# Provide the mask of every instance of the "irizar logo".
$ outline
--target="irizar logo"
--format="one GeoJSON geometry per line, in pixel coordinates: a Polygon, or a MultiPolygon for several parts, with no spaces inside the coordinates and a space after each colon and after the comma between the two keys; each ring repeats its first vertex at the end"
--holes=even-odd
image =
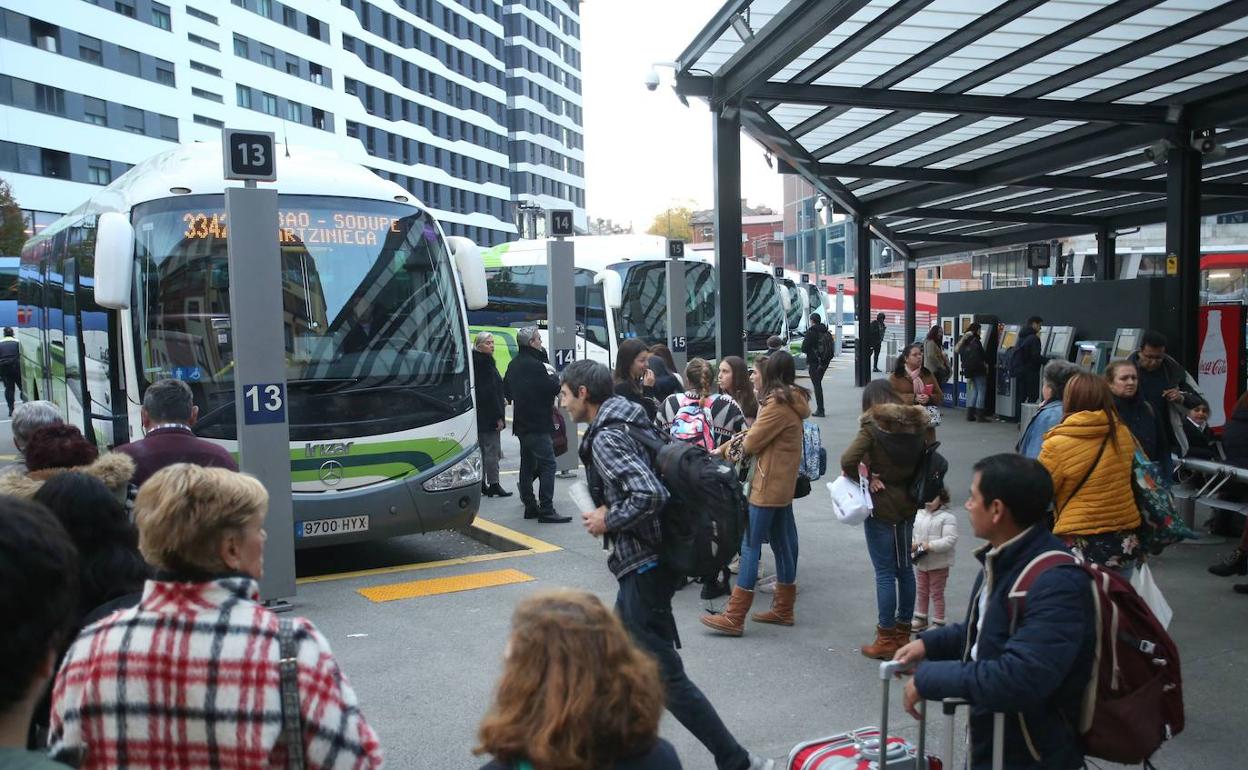
{"type": "Polygon", "coordinates": [[[327,443],[305,443],[305,456],[312,458],[345,456],[348,455],[354,442],[331,442],[327,443]]]}

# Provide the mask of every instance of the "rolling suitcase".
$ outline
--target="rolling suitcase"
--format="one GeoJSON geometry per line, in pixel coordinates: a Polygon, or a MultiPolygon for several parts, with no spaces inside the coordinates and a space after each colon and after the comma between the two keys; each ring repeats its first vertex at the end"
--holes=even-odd
{"type": "MultiPolygon", "coordinates": [[[[799,744],[793,748],[788,757],[787,770],[884,770],[943,770],[944,765],[940,759],[925,754],[926,732],[926,719],[920,720],[917,746],[902,738],[888,735],[890,680],[902,669],[901,665],[890,661],[879,664],[879,673],[882,683],[882,707],[879,727],[867,727],[799,744]],[[881,743],[885,749],[881,757],[881,743]]],[[[920,708],[925,717],[925,706],[921,703],[920,708]]]]}

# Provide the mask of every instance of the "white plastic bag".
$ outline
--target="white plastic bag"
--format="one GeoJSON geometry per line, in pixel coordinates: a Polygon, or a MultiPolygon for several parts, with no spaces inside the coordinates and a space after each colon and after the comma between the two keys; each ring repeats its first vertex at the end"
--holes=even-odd
{"type": "Polygon", "coordinates": [[[1147,563],[1140,565],[1135,569],[1130,582],[1137,593],[1145,602],[1163,628],[1168,629],[1173,615],[1173,611],[1157,585],[1147,563]]]}
{"type": "Polygon", "coordinates": [[[843,475],[826,485],[831,496],[833,510],[838,520],[848,525],[859,525],[872,513],[873,505],[868,486],[869,482],[867,475],[861,475],[858,482],[843,475]]]}

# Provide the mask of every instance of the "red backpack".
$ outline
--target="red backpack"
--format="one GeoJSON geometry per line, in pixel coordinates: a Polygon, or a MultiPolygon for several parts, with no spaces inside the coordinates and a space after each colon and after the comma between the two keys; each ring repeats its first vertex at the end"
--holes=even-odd
{"type": "Polygon", "coordinates": [[[1180,733],[1184,727],[1181,669],[1177,646],[1127,579],[1114,570],[1086,561],[1065,551],[1050,551],[1037,556],[1023,570],[1009,592],[1011,632],[1024,611],[1026,595],[1042,573],[1056,566],[1075,565],[1091,577],[1097,627],[1095,657],[1090,680],[1084,694],[1079,729],[1085,755],[1125,764],[1139,764],[1148,760],[1165,741],[1180,733]]]}

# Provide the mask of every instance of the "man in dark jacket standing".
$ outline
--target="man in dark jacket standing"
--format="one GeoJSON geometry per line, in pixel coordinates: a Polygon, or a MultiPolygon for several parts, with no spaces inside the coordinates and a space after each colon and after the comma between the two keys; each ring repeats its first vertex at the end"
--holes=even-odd
{"type": "Polygon", "coordinates": [[[974,535],[989,542],[975,552],[984,567],[975,583],[966,621],[922,633],[919,639],[898,650],[894,659],[918,666],[905,691],[905,708],[915,716],[917,701],[959,698],[970,702],[971,768],[985,770],[992,766],[993,714],[1005,712],[1004,766],[1016,770],[1070,770],[1084,766],[1076,725],[1080,724],[1081,703],[1092,672],[1097,626],[1088,575],[1074,565],[1050,568],[1038,576],[1027,594],[1025,609],[1012,625],[1009,592],[1021,572],[1033,559],[1049,551],[1066,550],[1042,523],[1053,494],[1052,479],[1038,462],[1012,453],[986,457],[975,464],[970,497],[966,504],[974,535]]]}
{"type": "Polygon", "coordinates": [[[1162,418],[1171,446],[1176,446],[1181,457],[1187,453],[1188,441],[1182,425],[1188,410],[1205,401],[1196,381],[1181,364],[1167,354],[1167,338],[1157,331],[1149,330],[1142,336],[1140,349],[1130,355],[1128,360],[1136,365],[1138,372],[1138,389],[1141,398],[1152,406],[1153,410],[1162,418]]]}
{"type": "Polygon", "coordinates": [[[0,377],[3,381],[9,416],[13,415],[15,403],[15,394],[20,376],[20,347],[12,328],[6,326],[3,330],[3,338],[0,338],[0,377]]]}
{"type": "Polygon", "coordinates": [[[1038,316],[1031,316],[1020,333],[1017,344],[1011,356],[1011,375],[1018,378],[1019,392],[1019,403],[1039,401],[1040,374],[1045,362],[1041,340],[1039,333],[1042,327],[1042,319],[1038,316]]]}
{"type": "Polygon", "coordinates": [[[881,372],[879,367],[878,360],[886,332],[885,314],[881,312],[876,317],[869,325],[869,338],[867,341],[872,362],[872,372],[881,372]]]}
{"type": "Polygon", "coordinates": [[[822,386],[822,380],[830,363],[830,357],[825,357],[826,352],[831,348],[825,342],[825,338],[830,336],[830,332],[818,314],[811,314],[809,327],[806,331],[802,342],[801,349],[807,360],[807,366],[816,399],[817,408],[812,417],[824,417],[824,394],[822,386]]]}
{"type": "Polygon", "coordinates": [[[513,404],[513,431],[520,443],[519,493],[524,506],[525,519],[536,519],[541,523],[567,523],[572,518],[558,515],[553,504],[556,463],[553,441],[554,426],[553,411],[554,400],[559,391],[559,381],[547,359],[538,328],[532,326],[519,329],[516,336],[518,351],[508,366],[503,383],[504,396],[513,404]],[[538,481],[538,497],[534,499],[533,484],[535,477],[538,481]]]}
{"type": "Polygon", "coordinates": [[[152,475],[164,467],[179,463],[189,463],[206,467],[215,467],[238,471],[238,467],[233,457],[223,447],[195,436],[192,430],[198,415],[198,407],[193,404],[193,392],[185,382],[173,379],[162,379],[151,384],[144,394],[141,415],[145,437],[138,441],[118,446],[115,450],[131,457],[135,461],[136,471],[131,483],[139,487],[152,475]]]}
{"type": "Polygon", "coordinates": [[[751,756],[734,738],[704,694],[687,676],[678,652],[679,640],[670,603],[680,577],[658,560],[662,536],[659,515],[671,496],[650,466],[648,450],[631,435],[629,431],[649,431],[658,439],[662,438],[640,405],[614,394],[613,373],[599,362],[575,361],[562,374],[561,403],[576,422],[589,424],[578,453],[587,470],[593,503],[599,507],[581,514],[588,533],[606,538],[611,550],[607,564],[618,582],[616,612],[638,645],[656,658],[663,681],[669,711],[713,753],[718,770],[771,770],[773,761],[751,756]]]}

